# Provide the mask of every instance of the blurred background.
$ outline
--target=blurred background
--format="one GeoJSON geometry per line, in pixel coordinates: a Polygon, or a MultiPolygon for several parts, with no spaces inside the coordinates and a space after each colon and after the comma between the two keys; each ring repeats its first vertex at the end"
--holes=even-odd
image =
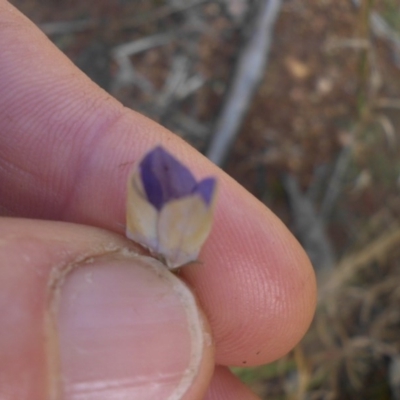
{"type": "Polygon", "coordinates": [[[400,399],[400,163],[399,154],[400,100],[400,0],[86,0],[11,0],[13,4],[37,24],[60,49],[95,82],[127,106],[148,116],[168,128],[205,154],[274,211],[297,236],[312,260],[319,281],[319,301],[315,320],[304,340],[286,357],[266,366],[232,369],[264,399],[400,399]]]}

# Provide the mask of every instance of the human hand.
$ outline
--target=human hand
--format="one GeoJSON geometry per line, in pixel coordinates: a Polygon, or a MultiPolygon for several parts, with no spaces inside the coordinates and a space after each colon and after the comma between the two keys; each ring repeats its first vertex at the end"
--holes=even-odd
{"type": "Polygon", "coordinates": [[[228,365],[253,366],[273,361],[288,352],[300,339],[310,323],[315,307],[315,279],[309,261],[298,243],[274,215],[236,183],[180,139],[152,121],[122,106],[88,79],[29,21],[4,0],[0,0],[0,208],[2,215],[20,218],[0,218],[0,399],[166,399],[181,382],[193,349],[200,346],[201,359],[192,375],[189,391],[178,399],[253,399],[257,398],[228,371],[228,365]],[[216,175],[219,185],[213,230],[200,255],[202,264],[185,267],[179,276],[193,288],[204,318],[202,341],[193,343],[188,333],[193,320],[185,311],[187,303],[175,281],[161,278],[163,273],[145,267],[126,250],[136,249],[123,235],[125,220],[126,180],[133,162],[157,144],[161,144],[190,168],[197,177],[216,175]],[[62,395],[53,394],[50,390],[60,390],[62,395]],[[211,335],[212,341],[203,340],[211,335]]]}

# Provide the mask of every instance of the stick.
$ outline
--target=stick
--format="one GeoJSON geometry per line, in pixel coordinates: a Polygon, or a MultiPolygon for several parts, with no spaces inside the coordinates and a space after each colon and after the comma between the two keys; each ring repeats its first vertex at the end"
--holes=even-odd
{"type": "Polygon", "coordinates": [[[261,4],[261,8],[254,25],[254,30],[248,42],[243,49],[240,55],[230,91],[228,93],[227,100],[217,121],[215,132],[207,153],[207,157],[217,165],[222,165],[225,161],[238,133],[251,102],[254,93],[259,83],[264,75],[272,40],[273,29],[281,7],[282,0],[263,0],[261,4]]]}

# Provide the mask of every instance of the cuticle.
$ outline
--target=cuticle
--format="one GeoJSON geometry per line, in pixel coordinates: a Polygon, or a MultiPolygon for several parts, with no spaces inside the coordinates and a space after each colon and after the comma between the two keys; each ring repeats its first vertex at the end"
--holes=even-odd
{"type": "Polygon", "coordinates": [[[47,358],[48,378],[49,376],[48,387],[48,398],[51,400],[57,400],[62,398],[62,382],[58,332],[57,325],[57,311],[60,297],[61,289],[66,278],[71,272],[80,267],[91,264],[100,259],[105,259],[111,257],[115,260],[117,258],[126,260],[140,256],[139,252],[131,247],[113,247],[108,248],[102,247],[97,253],[92,251],[90,254],[83,254],[68,262],[55,265],[51,270],[47,286],[47,304],[44,322],[44,330],[47,358]]]}

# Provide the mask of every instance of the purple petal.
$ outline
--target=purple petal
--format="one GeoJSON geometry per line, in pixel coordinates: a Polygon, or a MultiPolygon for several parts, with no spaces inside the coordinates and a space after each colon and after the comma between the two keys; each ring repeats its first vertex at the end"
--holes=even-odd
{"type": "Polygon", "coordinates": [[[140,164],[141,179],[148,199],[151,204],[159,210],[163,207],[164,204],[171,200],[183,197],[190,194],[196,186],[196,181],[190,171],[171,155],[161,147],[159,146],[146,155],[140,164]]]}
{"type": "Polygon", "coordinates": [[[141,161],[140,167],[141,177],[144,189],[146,193],[147,198],[152,205],[157,209],[161,209],[163,202],[163,198],[162,187],[157,177],[154,173],[151,167],[151,161],[147,156],[141,161]]]}
{"type": "Polygon", "coordinates": [[[200,194],[204,200],[208,207],[210,205],[212,197],[214,193],[216,183],[216,179],[211,177],[203,180],[198,183],[193,192],[196,192],[200,194]]]}

